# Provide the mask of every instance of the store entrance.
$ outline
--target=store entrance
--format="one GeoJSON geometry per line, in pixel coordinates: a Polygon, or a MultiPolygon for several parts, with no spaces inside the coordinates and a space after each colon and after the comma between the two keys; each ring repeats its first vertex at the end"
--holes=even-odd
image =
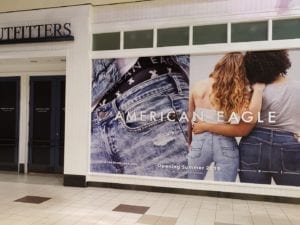
{"type": "Polygon", "coordinates": [[[17,170],[18,166],[18,154],[19,132],[19,81],[19,77],[1,77],[0,80],[0,170],[17,170]]]}
{"type": "Polygon", "coordinates": [[[54,76],[48,77],[30,77],[30,108],[29,131],[29,146],[28,169],[29,172],[63,173],[64,155],[64,136],[65,108],[65,76],[54,76]]]}

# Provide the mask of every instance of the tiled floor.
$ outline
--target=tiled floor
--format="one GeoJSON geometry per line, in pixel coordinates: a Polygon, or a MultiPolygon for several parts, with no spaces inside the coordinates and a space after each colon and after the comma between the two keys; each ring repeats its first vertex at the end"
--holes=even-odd
{"type": "Polygon", "coordinates": [[[0,225],[109,225],[225,225],[230,225],[234,224],[243,225],[300,225],[300,205],[282,204],[278,204],[266,202],[247,201],[198,196],[194,196],[174,194],[168,194],[101,188],[82,188],[62,187],[62,177],[52,175],[48,176],[35,174],[29,176],[10,173],[0,173],[0,225]],[[14,201],[25,197],[26,202],[14,201]],[[44,197],[49,199],[34,198],[36,197],[44,197]],[[34,202],[29,204],[27,200],[34,202]],[[36,202],[39,200],[43,202],[36,202]]]}

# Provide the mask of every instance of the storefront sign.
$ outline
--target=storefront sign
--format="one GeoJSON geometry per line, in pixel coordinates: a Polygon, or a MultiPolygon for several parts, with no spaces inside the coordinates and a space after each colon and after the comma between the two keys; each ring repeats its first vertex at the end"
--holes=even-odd
{"type": "Polygon", "coordinates": [[[61,24],[56,23],[54,24],[48,24],[32,25],[24,26],[2,27],[0,29],[0,44],[6,44],[27,43],[46,42],[69,41],[73,41],[75,36],[72,36],[71,23],[67,23],[61,24]]]}

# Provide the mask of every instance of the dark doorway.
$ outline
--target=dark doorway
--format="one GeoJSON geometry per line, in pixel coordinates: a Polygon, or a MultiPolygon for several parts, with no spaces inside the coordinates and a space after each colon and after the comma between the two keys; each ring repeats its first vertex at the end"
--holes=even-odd
{"type": "Polygon", "coordinates": [[[18,154],[19,132],[19,105],[20,77],[1,77],[0,80],[0,170],[17,170],[18,166],[18,154]]]}
{"type": "Polygon", "coordinates": [[[63,173],[64,153],[64,136],[65,108],[65,76],[52,76],[50,77],[30,77],[30,116],[29,149],[28,172],[63,173]]]}

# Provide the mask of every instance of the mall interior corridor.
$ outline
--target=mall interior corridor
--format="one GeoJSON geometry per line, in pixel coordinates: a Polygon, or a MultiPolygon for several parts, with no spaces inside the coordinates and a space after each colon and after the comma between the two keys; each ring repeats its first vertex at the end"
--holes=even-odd
{"type": "Polygon", "coordinates": [[[28,175],[18,175],[15,173],[0,172],[0,225],[7,225],[97,225],[185,225],[300,225],[300,205],[243,200],[178,194],[160,193],[92,187],[82,188],[66,187],[62,186],[62,177],[55,175],[32,174],[28,175]]]}
{"type": "Polygon", "coordinates": [[[300,225],[300,14],[300,0],[51,0],[0,0],[0,225],[300,225]]]}

